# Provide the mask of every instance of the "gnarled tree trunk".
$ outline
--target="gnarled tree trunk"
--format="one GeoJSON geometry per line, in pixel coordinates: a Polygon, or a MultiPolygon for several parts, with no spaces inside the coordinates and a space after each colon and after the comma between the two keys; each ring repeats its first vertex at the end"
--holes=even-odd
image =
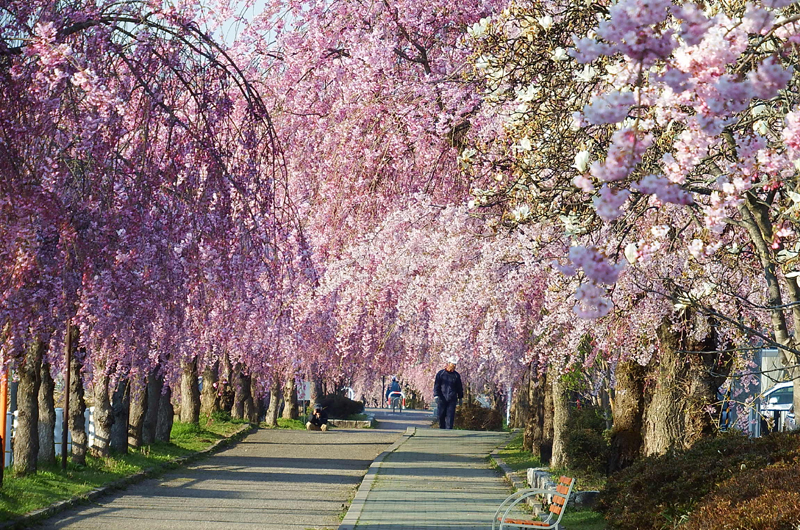
{"type": "Polygon", "coordinates": [[[527,426],[530,416],[530,403],[529,398],[531,390],[531,369],[530,365],[518,386],[513,393],[510,407],[509,424],[509,428],[523,428],[527,426]]]}
{"type": "Polygon", "coordinates": [[[716,339],[713,325],[687,310],[680,318],[690,322],[687,328],[697,332],[698,326],[707,325],[708,333],[704,340],[698,341],[674,330],[671,322],[666,320],[657,329],[660,353],[657,366],[653,370],[655,382],[649,394],[644,416],[643,455],[662,454],[674,447],[688,448],[701,438],[716,432],[715,420],[705,409],[717,402],[717,390],[727,372],[727,361],[714,352],[716,339]],[[711,376],[710,371],[716,371],[721,376],[711,376]]]}
{"type": "Polygon", "coordinates": [[[252,374],[243,375],[242,376],[242,392],[244,395],[242,406],[242,419],[249,421],[251,421],[254,414],[254,403],[252,393],[252,382],[253,378],[252,374]]]}
{"type": "Polygon", "coordinates": [[[156,367],[151,369],[148,373],[147,378],[146,391],[147,395],[146,406],[142,424],[142,437],[141,441],[143,445],[151,445],[156,439],[156,430],[159,406],[162,394],[163,384],[163,380],[156,367]]]}
{"type": "MultiPolygon", "coordinates": [[[[70,402],[68,423],[72,440],[72,461],[78,465],[86,465],[87,442],[88,438],[85,425],[85,415],[86,405],[84,397],[84,389],[81,371],[84,353],[76,349],[71,356],[70,365],[70,388],[68,389],[70,402]]],[[[77,327],[72,327],[75,333],[72,344],[77,344],[77,327]]]]}
{"type": "Polygon", "coordinates": [[[197,367],[197,360],[193,359],[192,361],[183,363],[183,368],[181,377],[180,416],[180,421],[186,423],[199,423],[200,401],[197,367]]]}
{"type": "Polygon", "coordinates": [[[102,367],[99,367],[100,371],[95,377],[93,388],[94,414],[94,426],[95,430],[92,451],[97,457],[107,457],[110,453],[111,429],[114,420],[111,405],[111,401],[109,389],[109,383],[110,377],[102,372],[102,367]]]}
{"type": "Polygon", "coordinates": [[[266,415],[265,421],[268,426],[277,426],[277,419],[279,415],[279,410],[281,399],[281,389],[279,376],[275,375],[272,380],[272,384],[270,390],[270,400],[266,415]]]}
{"type": "Polygon", "coordinates": [[[144,444],[143,439],[144,418],[146,417],[148,396],[147,389],[147,378],[142,379],[134,377],[129,384],[130,404],[128,423],[128,445],[132,447],[137,448],[144,444]]]}
{"type": "Polygon", "coordinates": [[[249,386],[244,375],[244,368],[240,363],[236,363],[233,369],[231,382],[233,386],[234,392],[233,405],[231,411],[231,417],[238,420],[244,418],[244,404],[246,397],[249,392],[249,386]]]}
{"type": "Polygon", "coordinates": [[[294,372],[290,372],[283,390],[284,407],[282,415],[282,418],[287,419],[296,419],[299,417],[298,408],[296,379],[294,372]]]}
{"type": "Polygon", "coordinates": [[[257,378],[251,373],[249,378],[250,380],[250,396],[249,400],[245,405],[245,417],[252,423],[258,423],[260,411],[259,406],[257,378]]]}
{"type": "Polygon", "coordinates": [[[201,393],[201,403],[200,414],[204,416],[210,417],[216,412],[220,411],[220,404],[219,395],[217,387],[219,379],[218,372],[218,361],[205,367],[203,373],[203,385],[201,393]]]}
{"type": "Polygon", "coordinates": [[[552,390],[549,378],[546,373],[538,374],[532,373],[529,398],[530,408],[530,416],[524,432],[523,441],[523,448],[537,457],[543,462],[549,462],[552,456],[553,436],[553,407],[552,390]]]}
{"type": "Polygon", "coordinates": [[[46,347],[42,341],[36,340],[27,347],[24,355],[17,367],[19,380],[17,392],[17,426],[13,442],[13,467],[15,476],[25,476],[36,472],[39,447],[38,425],[39,417],[38,399],[42,358],[46,347]]]}
{"type": "Polygon", "coordinates": [[[172,391],[169,385],[164,384],[162,392],[160,396],[159,403],[155,436],[155,440],[159,442],[170,442],[171,432],[174,419],[174,409],[171,401],[172,391]]]}
{"type": "Polygon", "coordinates": [[[644,405],[644,388],[647,369],[632,359],[618,364],[616,370],[616,383],[613,406],[613,421],[608,468],[608,473],[613,473],[629,466],[641,455],[643,442],[642,433],[644,405]]]}
{"type": "Polygon", "coordinates": [[[110,443],[111,449],[115,452],[124,454],[128,452],[128,431],[130,400],[130,389],[128,376],[119,379],[112,397],[112,406],[113,422],[111,428],[111,434],[110,443]]]}
{"type": "Polygon", "coordinates": [[[568,394],[565,385],[557,371],[551,369],[548,377],[552,382],[553,429],[553,435],[552,456],[550,462],[550,467],[561,468],[567,466],[568,462],[566,450],[566,446],[567,424],[569,417],[568,394]]]}
{"type": "Polygon", "coordinates": [[[38,451],[38,464],[43,465],[54,464],[56,459],[55,450],[55,432],[56,416],[54,398],[54,393],[55,385],[50,370],[50,364],[46,362],[41,363],[40,385],[38,395],[39,418],[38,427],[39,448],[38,451]]]}

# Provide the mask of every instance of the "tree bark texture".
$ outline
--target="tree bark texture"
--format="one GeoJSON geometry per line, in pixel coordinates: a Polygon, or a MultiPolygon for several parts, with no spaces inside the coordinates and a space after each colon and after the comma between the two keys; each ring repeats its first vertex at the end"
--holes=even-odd
{"type": "Polygon", "coordinates": [[[253,374],[251,373],[246,375],[242,375],[242,393],[244,394],[242,418],[252,423],[255,410],[253,395],[252,391],[253,389],[253,374]]]}
{"type": "Polygon", "coordinates": [[[112,398],[112,406],[113,422],[111,428],[111,435],[110,442],[111,450],[117,453],[124,454],[128,452],[128,431],[130,404],[130,388],[128,376],[118,379],[112,398]]]}
{"type": "Polygon", "coordinates": [[[130,405],[128,423],[128,445],[135,448],[141,447],[144,443],[143,436],[144,419],[148,408],[147,377],[143,378],[133,377],[129,385],[130,405]]]}
{"type": "Polygon", "coordinates": [[[194,358],[192,361],[183,363],[183,367],[181,379],[181,386],[180,421],[186,423],[199,423],[200,401],[197,367],[197,362],[194,358]]]}
{"type": "Polygon", "coordinates": [[[111,400],[108,386],[110,377],[102,372],[102,367],[100,367],[100,372],[96,377],[93,386],[94,414],[94,424],[95,430],[92,448],[93,453],[99,457],[107,457],[110,453],[111,427],[114,419],[111,407],[111,400]]]}
{"type": "Polygon", "coordinates": [[[288,376],[283,390],[284,410],[283,408],[282,418],[287,419],[298,419],[299,417],[297,395],[297,388],[295,375],[293,371],[291,371],[288,376]]]}
{"type": "Polygon", "coordinates": [[[543,462],[549,462],[552,456],[553,436],[553,404],[551,384],[546,373],[532,375],[529,395],[530,409],[530,416],[523,437],[523,446],[525,450],[529,451],[543,462]]]}
{"type": "Polygon", "coordinates": [[[45,348],[44,342],[36,340],[26,347],[25,353],[17,367],[19,380],[17,392],[17,428],[15,432],[13,447],[13,467],[15,476],[25,476],[36,472],[39,448],[38,425],[39,417],[38,396],[39,392],[41,363],[45,348]]]}
{"type": "Polygon", "coordinates": [[[169,442],[171,437],[171,431],[174,419],[174,410],[171,399],[172,395],[172,391],[170,386],[164,383],[164,387],[160,395],[155,434],[155,441],[162,442],[169,442]]]}
{"type": "Polygon", "coordinates": [[[519,386],[513,394],[510,408],[509,423],[509,428],[526,428],[530,417],[530,403],[529,399],[531,390],[531,368],[529,367],[522,379],[519,386]]]}
{"type": "Polygon", "coordinates": [[[259,406],[260,400],[258,397],[258,390],[257,379],[254,374],[250,374],[250,396],[249,401],[246,405],[246,417],[250,423],[258,423],[260,415],[260,410],[259,406]],[[249,412],[248,409],[248,404],[249,406],[249,412]]]}
{"type": "Polygon", "coordinates": [[[247,386],[243,368],[239,362],[235,364],[232,374],[232,381],[234,393],[233,404],[231,411],[231,417],[238,420],[244,418],[244,404],[246,397],[249,392],[249,383],[247,386]]]}
{"type": "Polygon", "coordinates": [[[269,426],[277,426],[277,419],[279,415],[279,410],[281,399],[281,392],[280,379],[276,376],[274,376],[270,390],[270,400],[266,415],[265,423],[269,426]]]}
{"type": "Polygon", "coordinates": [[[210,417],[216,412],[220,412],[220,403],[217,385],[219,380],[218,371],[218,361],[211,365],[207,365],[204,369],[203,374],[203,385],[201,393],[201,403],[200,414],[204,416],[210,417]]]}
{"type": "MultiPolygon", "coordinates": [[[[70,378],[69,398],[70,402],[68,423],[72,440],[72,461],[78,465],[86,465],[86,457],[88,436],[87,436],[84,416],[86,408],[81,370],[83,357],[86,354],[77,348],[71,357],[70,368],[71,373],[70,378]]],[[[73,344],[77,344],[77,326],[72,328],[76,333],[73,344]]]]}
{"type": "Polygon", "coordinates": [[[54,398],[55,385],[50,370],[50,364],[46,362],[41,363],[40,385],[38,395],[39,418],[38,425],[39,451],[38,449],[38,465],[54,464],[56,460],[55,449],[55,434],[56,416],[54,398]]]}
{"type": "Polygon", "coordinates": [[[713,326],[698,320],[702,318],[686,310],[681,317],[686,329],[695,330],[701,325],[706,324],[710,330],[706,337],[700,340],[674,329],[671,322],[665,320],[657,330],[660,353],[658,363],[653,369],[654,383],[647,397],[644,419],[643,455],[662,454],[672,448],[688,448],[701,438],[716,433],[715,419],[706,409],[717,402],[717,390],[727,374],[727,357],[721,357],[715,351],[716,339],[713,326]]]}
{"type": "Polygon", "coordinates": [[[610,445],[608,472],[613,473],[629,466],[641,455],[643,442],[642,432],[644,405],[644,390],[647,372],[646,368],[635,361],[629,360],[618,364],[616,371],[616,382],[613,411],[613,424],[610,445]]]}
{"type": "Polygon", "coordinates": [[[156,430],[159,406],[162,394],[163,384],[163,380],[161,376],[158,372],[158,368],[152,368],[148,373],[146,385],[146,391],[147,395],[145,413],[142,422],[142,428],[141,441],[143,445],[151,445],[156,439],[156,430]]]}
{"type": "Polygon", "coordinates": [[[568,393],[566,387],[557,371],[551,370],[548,375],[552,383],[553,433],[552,454],[550,462],[550,467],[560,468],[568,466],[568,459],[566,449],[567,423],[569,418],[568,393]]]}

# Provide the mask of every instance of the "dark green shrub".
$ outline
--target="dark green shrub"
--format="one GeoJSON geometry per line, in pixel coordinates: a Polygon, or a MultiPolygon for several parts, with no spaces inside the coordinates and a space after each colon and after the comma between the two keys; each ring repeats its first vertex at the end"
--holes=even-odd
{"type": "Polygon", "coordinates": [[[327,413],[330,418],[334,418],[343,419],[351,415],[358,414],[364,411],[364,403],[352,400],[340,394],[330,394],[320,398],[319,403],[327,413]]]}
{"type": "Polygon", "coordinates": [[[564,440],[568,466],[572,470],[590,474],[606,474],[609,452],[609,445],[605,435],[606,422],[602,415],[602,409],[586,406],[579,408],[571,408],[567,425],[567,430],[564,440]]]}
{"type": "Polygon", "coordinates": [[[800,454],[800,437],[792,434],[778,433],[756,439],[749,439],[739,434],[731,433],[716,438],[700,441],[688,450],[671,452],[664,455],[644,458],[610,477],[598,500],[597,510],[604,513],[610,528],[625,530],[658,529],[672,528],[689,515],[697,503],[722,483],[747,470],[762,469],[771,464],[794,461],[800,454]]]}
{"type": "Polygon", "coordinates": [[[503,414],[497,410],[485,408],[475,402],[469,402],[465,399],[461,407],[458,407],[456,414],[454,427],[461,429],[471,430],[492,431],[501,431],[503,428],[503,414]]]}
{"type": "Polygon", "coordinates": [[[800,462],[782,463],[759,470],[745,470],[732,477],[700,502],[690,516],[688,521],[681,529],[692,530],[723,530],[734,529],[763,530],[797,530],[800,526],[800,493],[797,488],[800,483],[800,462]]]}
{"type": "Polygon", "coordinates": [[[568,430],[565,439],[565,451],[567,455],[567,464],[570,470],[593,474],[605,474],[607,468],[609,445],[603,434],[589,429],[568,430]]]}

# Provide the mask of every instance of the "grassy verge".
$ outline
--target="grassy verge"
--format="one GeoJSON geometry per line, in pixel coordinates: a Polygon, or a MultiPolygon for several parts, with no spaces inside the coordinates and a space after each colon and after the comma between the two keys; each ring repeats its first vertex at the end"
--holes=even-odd
{"type": "Polygon", "coordinates": [[[170,443],[159,443],[131,450],[125,455],[116,454],[106,458],[98,458],[87,455],[87,466],[77,466],[69,461],[65,472],[58,466],[41,466],[36,474],[26,477],[14,478],[12,468],[5,471],[0,497],[0,521],[12,520],[32,511],[46,507],[56,502],[79,496],[144,470],[174,467],[172,460],[193,454],[207,448],[220,439],[226,438],[242,428],[242,422],[234,422],[204,418],[199,425],[174,423],[170,443]]]}
{"type": "Polygon", "coordinates": [[[541,460],[533,455],[529,452],[523,450],[523,433],[518,433],[505,448],[499,451],[498,456],[514,471],[524,471],[529,468],[539,467],[543,467],[541,460]]]}
{"type": "MultiPolygon", "coordinates": [[[[539,458],[535,457],[529,452],[523,450],[523,433],[518,433],[505,448],[499,451],[498,456],[514,471],[524,471],[528,468],[535,467],[545,467],[539,458]]],[[[602,515],[591,510],[582,510],[567,509],[560,523],[567,530],[602,530],[606,528],[604,519],[602,515]]],[[[584,491],[601,489],[605,483],[605,477],[579,472],[564,468],[559,469],[551,469],[550,472],[557,477],[563,475],[577,478],[577,488],[584,491]]]]}
{"type": "Polygon", "coordinates": [[[265,423],[260,423],[260,428],[271,429],[306,430],[305,422],[300,419],[288,419],[278,418],[277,421],[278,424],[277,427],[273,426],[269,426],[265,423]]]}
{"type": "Polygon", "coordinates": [[[606,526],[605,521],[602,515],[596,512],[589,510],[573,510],[567,509],[560,523],[566,530],[605,530],[606,526]]]}

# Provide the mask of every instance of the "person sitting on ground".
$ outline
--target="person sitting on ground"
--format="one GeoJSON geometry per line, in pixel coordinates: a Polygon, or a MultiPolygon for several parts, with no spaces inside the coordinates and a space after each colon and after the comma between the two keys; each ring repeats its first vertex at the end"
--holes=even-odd
{"type": "Polygon", "coordinates": [[[306,425],[307,430],[324,431],[328,431],[328,415],[319,404],[315,405],[313,413],[309,417],[308,421],[306,425]]]}

